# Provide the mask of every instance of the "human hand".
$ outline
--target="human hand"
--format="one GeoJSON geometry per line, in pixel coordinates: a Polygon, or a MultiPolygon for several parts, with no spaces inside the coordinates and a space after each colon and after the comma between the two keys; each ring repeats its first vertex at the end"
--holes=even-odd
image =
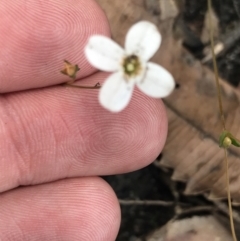
{"type": "Polygon", "coordinates": [[[96,33],[110,36],[106,17],[93,0],[24,1],[2,0],[0,7],[0,80],[0,131],[0,240],[56,240],[115,241],[120,222],[120,213],[118,201],[112,189],[101,179],[95,176],[122,173],[136,170],[149,164],[160,153],[165,141],[167,130],[166,114],[161,100],[152,99],[135,90],[132,100],[128,107],[120,113],[113,114],[102,108],[98,102],[98,90],[76,89],[57,85],[70,80],[59,72],[63,66],[63,60],[66,59],[73,63],[77,63],[81,69],[79,73],[77,83],[91,85],[104,81],[107,75],[97,71],[86,61],[83,49],[89,36],[96,33]]]}

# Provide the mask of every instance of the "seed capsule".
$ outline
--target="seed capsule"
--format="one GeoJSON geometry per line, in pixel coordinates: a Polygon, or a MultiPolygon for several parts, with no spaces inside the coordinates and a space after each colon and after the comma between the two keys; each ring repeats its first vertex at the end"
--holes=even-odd
{"type": "Polygon", "coordinates": [[[231,139],[229,137],[225,137],[223,141],[223,145],[222,143],[223,147],[227,148],[230,147],[230,146],[232,143],[231,139]]]}
{"type": "Polygon", "coordinates": [[[240,141],[229,132],[227,131],[223,131],[220,136],[219,139],[219,146],[222,147],[227,148],[231,146],[232,145],[237,146],[235,147],[240,147],[240,141]]]}
{"type": "Polygon", "coordinates": [[[79,65],[73,65],[69,62],[66,60],[64,60],[65,66],[63,70],[61,70],[61,73],[68,76],[73,79],[77,78],[76,77],[77,72],[81,69],[77,66],[79,65]]]}

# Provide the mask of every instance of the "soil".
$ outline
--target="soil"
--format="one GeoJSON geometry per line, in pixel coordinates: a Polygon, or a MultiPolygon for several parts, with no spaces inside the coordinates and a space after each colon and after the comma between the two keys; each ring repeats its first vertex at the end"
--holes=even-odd
{"type": "MultiPolygon", "coordinates": [[[[131,173],[120,175],[106,177],[105,180],[108,181],[115,191],[119,199],[134,200],[153,200],[174,201],[174,199],[170,189],[162,179],[164,173],[158,168],[151,164],[145,168],[131,173]]],[[[150,205],[121,205],[122,216],[122,220],[121,227],[118,238],[119,241],[128,240],[134,241],[135,240],[143,240],[138,238],[144,237],[150,231],[155,229],[165,224],[169,220],[173,217],[174,213],[174,206],[167,207],[150,205]]]]}
{"type": "MultiPolygon", "coordinates": [[[[142,169],[131,173],[126,174],[103,177],[112,187],[115,191],[119,199],[126,200],[159,200],[174,203],[170,206],[152,205],[153,204],[147,205],[121,205],[121,209],[122,219],[120,231],[116,240],[119,241],[145,241],[148,234],[157,228],[161,227],[174,217],[176,216],[178,209],[188,210],[195,207],[204,207],[211,203],[202,196],[197,196],[187,197],[182,194],[185,188],[183,183],[171,181],[171,170],[166,170],[164,171],[154,164],[152,164],[142,169]]],[[[197,216],[206,214],[206,211],[197,212],[197,216]]],[[[196,213],[194,210],[187,215],[189,217],[196,213]]],[[[157,159],[160,160],[161,156],[157,159]]]]}

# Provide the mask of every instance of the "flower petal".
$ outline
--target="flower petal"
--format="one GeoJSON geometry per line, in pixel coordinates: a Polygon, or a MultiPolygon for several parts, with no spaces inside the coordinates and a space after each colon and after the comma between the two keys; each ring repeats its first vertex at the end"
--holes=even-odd
{"type": "Polygon", "coordinates": [[[160,45],[161,41],[161,36],[156,26],[153,24],[147,21],[140,21],[131,27],[127,34],[125,42],[125,47],[127,55],[135,54],[136,55],[142,58],[143,60],[148,61],[155,53],[158,49],[160,45]]]}
{"type": "Polygon", "coordinates": [[[127,82],[124,80],[121,72],[116,72],[108,77],[106,81],[104,83],[100,90],[99,97],[100,104],[105,108],[113,112],[118,112],[124,109],[128,104],[131,98],[134,87],[134,82],[130,81],[131,82],[127,82]]]}
{"type": "Polygon", "coordinates": [[[91,37],[90,37],[88,42],[85,48],[85,54],[89,62],[95,67],[101,70],[106,71],[115,71],[119,70],[124,53],[124,51],[119,45],[109,38],[99,35],[95,35],[91,37]]]}
{"type": "Polygon", "coordinates": [[[158,98],[162,98],[168,96],[173,90],[175,86],[175,84],[173,76],[165,69],[159,65],[158,64],[150,63],[151,62],[147,63],[147,69],[145,78],[142,81],[137,83],[138,88],[143,92],[149,96],[151,97],[158,98]]]}

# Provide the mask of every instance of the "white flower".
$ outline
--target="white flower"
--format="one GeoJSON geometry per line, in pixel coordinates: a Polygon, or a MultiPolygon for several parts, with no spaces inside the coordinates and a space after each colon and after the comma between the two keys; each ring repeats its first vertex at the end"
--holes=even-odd
{"type": "Polygon", "coordinates": [[[148,21],[141,21],[131,27],[127,34],[125,42],[125,50],[112,40],[104,36],[96,35],[90,37],[85,49],[85,53],[88,60],[92,65],[100,70],[113,72],[115,72],[108,77],[100,90],[99,97],[100,104],[107,109],[113,112],[118,112],[124,109],[128,104],[131,98],[135,84],[144,93],[151,97],[158,98],[165,97],[171,93],[175,85],[172,75],[165,69],[159,65],[147,61],[155,54],[159,47],[161,42],[161,36],[156,26],[148,21]]]}

